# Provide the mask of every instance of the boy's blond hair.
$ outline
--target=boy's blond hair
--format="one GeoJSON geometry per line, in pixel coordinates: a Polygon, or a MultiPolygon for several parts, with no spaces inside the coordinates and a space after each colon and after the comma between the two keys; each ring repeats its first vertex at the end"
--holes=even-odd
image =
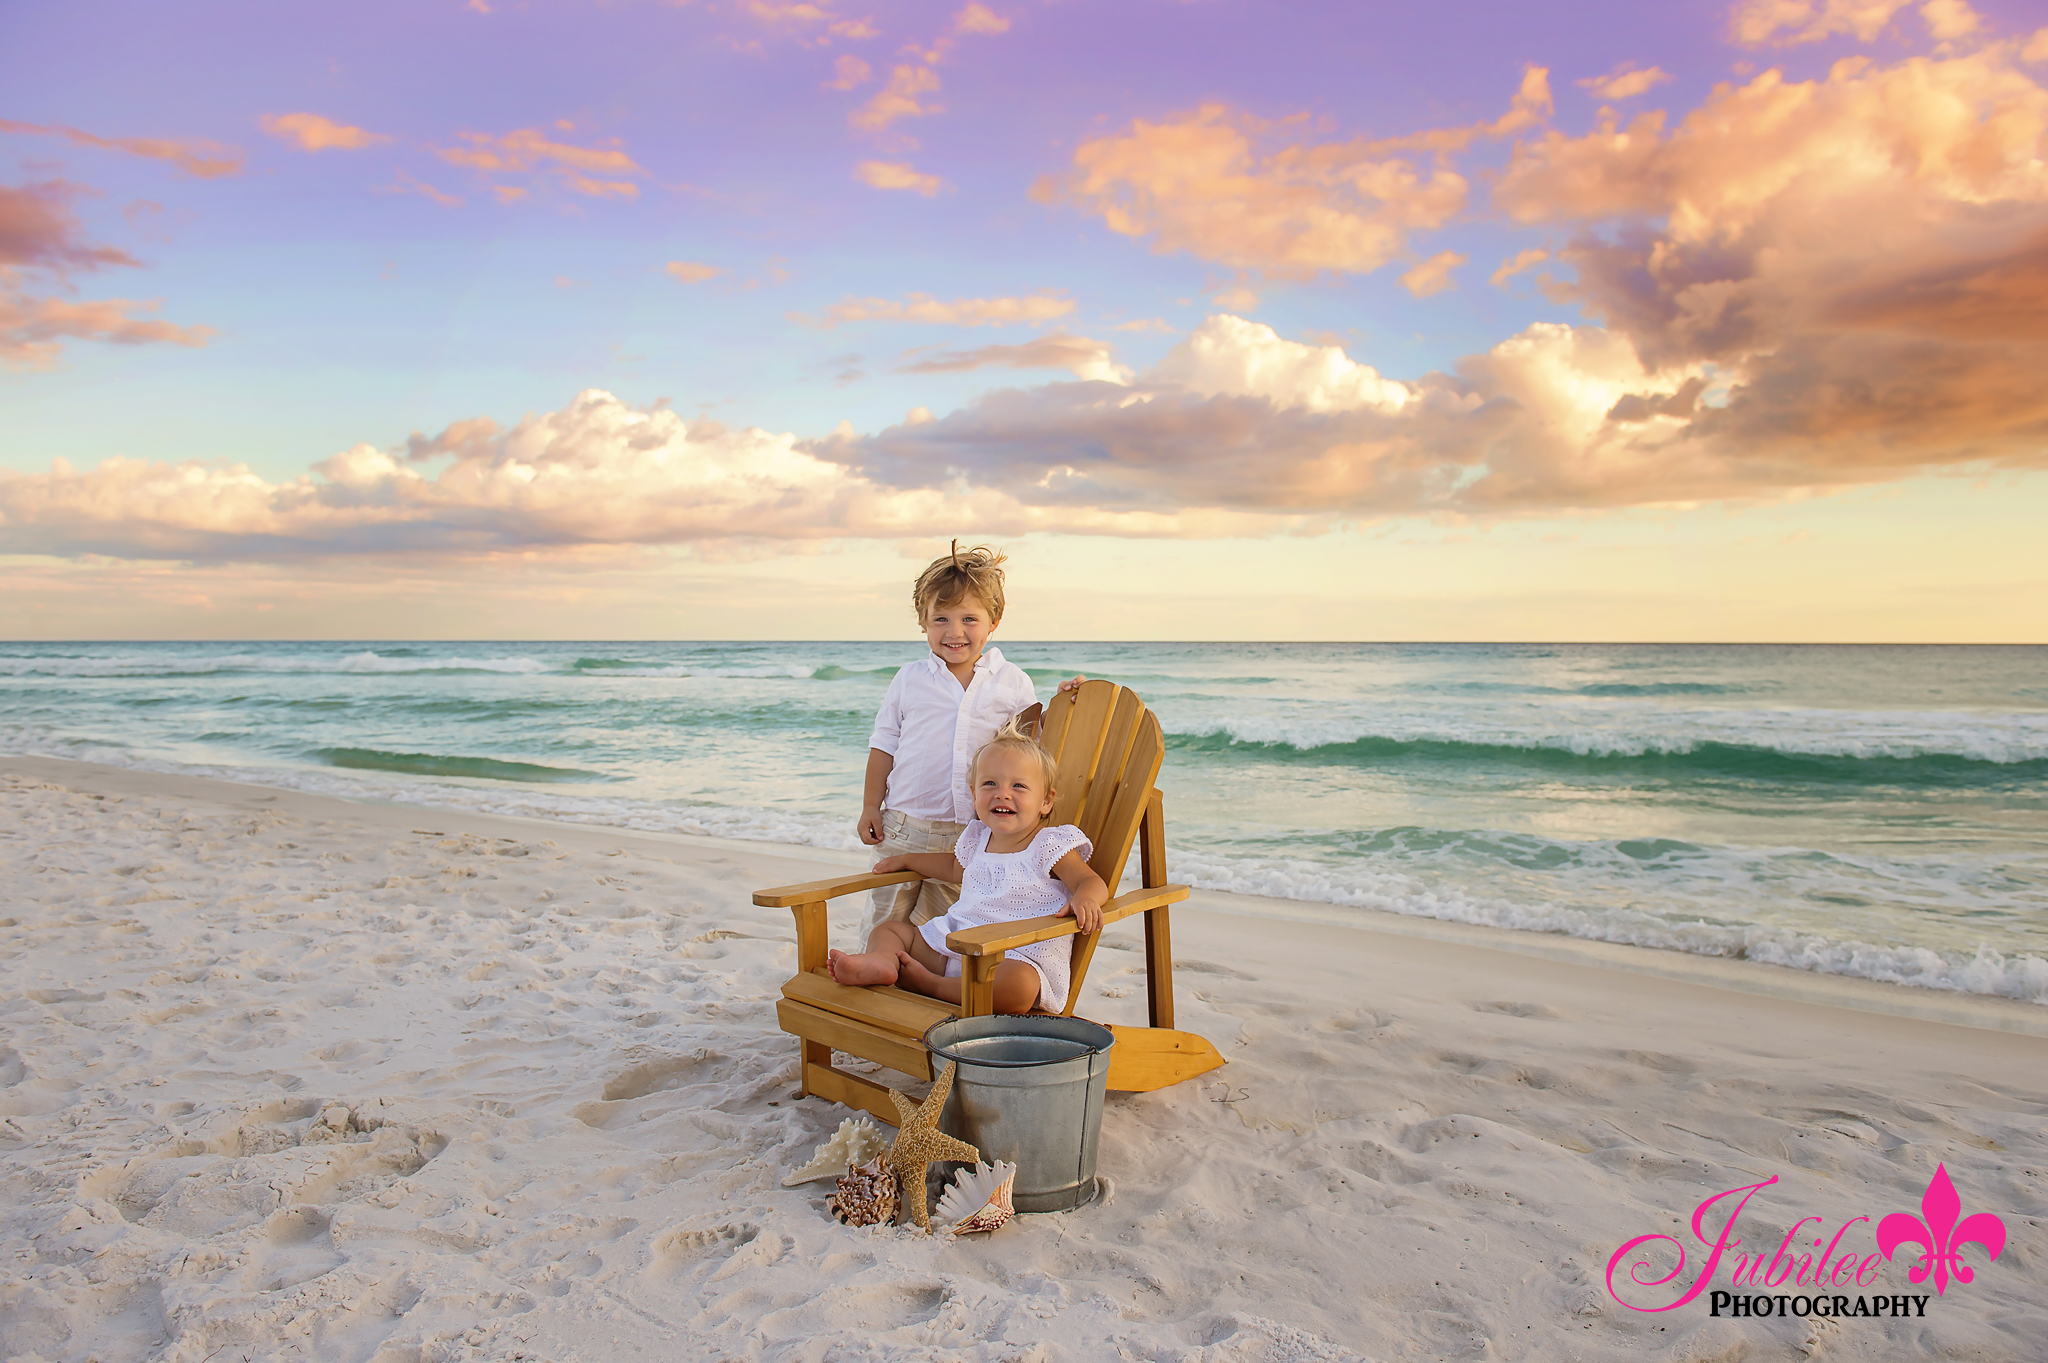
{"type": "Polygon", "coordinates": [[[920,627],[926,623],[932,610],[951,607],[972,593],[987,608],[993,621],[1000,621],[1004,612],[1004,575],[1001,567],[1007,556],[986,546],[977,546],[962,553],[955,539],[949,554],[936,559],[918,576],[913,591],[913,602],[920,627]]]}
{"type": "Polygon", "coordinates": [[[1026,730],[1018,718],[1013,716],[998,730],[992,738],[977,750],[969,766],[968,777],[970,795],[978,781],[979,764],[985,755],[995,749],[1008,749],[1026,752],[1036,757],[1040,764],[1048,796],[1056,796],[1057,758],[1026,730]]]}

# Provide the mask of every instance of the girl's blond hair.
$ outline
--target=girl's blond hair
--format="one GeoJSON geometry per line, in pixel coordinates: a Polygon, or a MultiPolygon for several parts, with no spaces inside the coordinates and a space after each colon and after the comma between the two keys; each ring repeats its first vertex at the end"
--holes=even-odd
{"type": "Polygon", "coordinates": [[[1008,749],[1026,752],[1035,756],[1040,764],[1048,796],[1056,795],[1057,758],[1026,729],[1017,717],[1013,716],[997,731],[993,737],[976,751],[968,771],[970,795],[978,779],[978,769],[982,758],[992,750],[1008,749]]]}

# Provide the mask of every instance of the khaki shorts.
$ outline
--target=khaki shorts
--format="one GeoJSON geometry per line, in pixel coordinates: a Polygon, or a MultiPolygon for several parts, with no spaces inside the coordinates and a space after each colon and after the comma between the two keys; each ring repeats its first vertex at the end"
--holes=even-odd
{"type": "MultiPolygon", "coordinates": [[[[871,909],[862,940],[884,921],[901,921],[917,926],[948,911],[959,898],[960,886],[928,879],[913,883],[886,886],[871,892],[871,909]]],[[[883,811],[883,841],[873,849],[876,858],[906,854],[951,853],[965,826],[951,821],[925,820],[887,809],[883,811]]]]}

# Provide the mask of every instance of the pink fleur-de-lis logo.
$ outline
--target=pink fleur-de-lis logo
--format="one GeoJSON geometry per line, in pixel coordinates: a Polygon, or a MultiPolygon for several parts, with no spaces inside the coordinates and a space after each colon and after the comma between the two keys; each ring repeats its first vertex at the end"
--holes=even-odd
{"type": "Polygon", "coordinates": [[[1908,1241],[1923,1246],[1926,1252],[1919,1265],[1909,1270],[1909,1281],[1923,1284],[1931,1274],[1941,1296],[1951,1275],[1962,1284],[1973,1280],[1973,1271],[1960,1260],[1961,1246],[1972,1241],[1983,1246],[1994,1261],[2005,1245],[2006,1233],[2001,1218],[1990,1213],[1977,1213],[1958,1221],[1961,1203],[1943,1164],[1939,1165],[1923,1195],[1921,1207],[1925,1220],[1903,1212],[1888,1214],[1876,1229],[1877,1246],[1889,1262],[1895,1249],[1908,1241]]]}

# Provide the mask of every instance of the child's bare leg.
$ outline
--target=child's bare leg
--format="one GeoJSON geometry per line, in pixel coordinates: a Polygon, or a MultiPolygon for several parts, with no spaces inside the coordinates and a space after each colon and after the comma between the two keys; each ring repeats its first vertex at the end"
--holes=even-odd
{"type": "Polygon", "coordinates": [[[839,984],[854,986],[892,985],[898,982],[898,956],[913,943],[929,951],[917,929],[904,922],[891,920],[878,925],[868,937],[867,951],[859,953],[848,953],[834,949],[828,952],[827,970],[839,984]]]}
{"type": "MultiPolygon", "coordinates": [[[[1006,960],[998,963],[995,980],[995,1012],[1007,1014],[1022,1014],[1031,1011],[1038,999],[1040,983],[1037,971],[1025,962],[1006,960]]],[[[963,979],[944,975],[944,957],[929,965],[914,950],[899,957],[898,985],[957,1005],[961,1000],[963,979]]],[[[926,953],[939,956],[927,946],[926,953]]]]}
{"type": "Polygon", "coordinates": [[[913,932],[910,941],[895,954],[899,985],[933,997],[957,1003],[959,999],[959,979],[946,979],[947,957],[931,946],[919,932],[913,932]],[[950,994],[944,992],[948,986],[952,989],[950,994]]]}

